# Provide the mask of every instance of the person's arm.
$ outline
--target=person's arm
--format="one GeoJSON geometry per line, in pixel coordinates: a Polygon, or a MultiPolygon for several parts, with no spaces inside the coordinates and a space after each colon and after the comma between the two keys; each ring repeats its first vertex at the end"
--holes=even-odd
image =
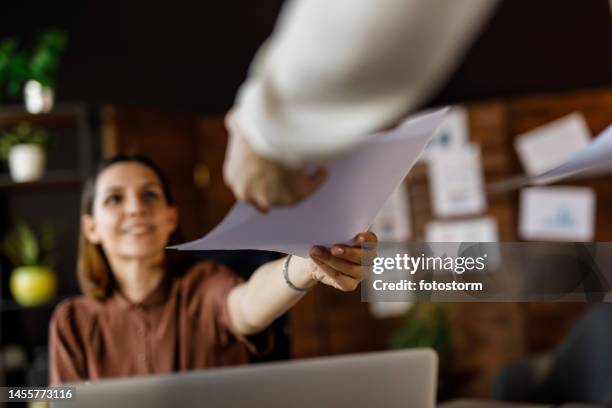
{"type": "MultiPolygon", "coordinates": [[[[355,146],[372,132],[388,126],[423,102],[450,73],[499,0],[293,0],[284,8],[273,34],[257,54],[248,77],[239,90],[233,110],[234,126],[229,126],[230,144],[224,170],[226,180],[238,199],[250,201],[265,210],[272,205],[288,205],[299,201],[311,193],[313,181],[299,172],[306,163],[321,163],[355,146]]],[[[320,179],[315,179],[314,187],[320,185],[320,179]]]]}
{"type": "MultiPolygon", "coordinates": [[[[235,287],[228,295],[228,307],[233,326],[240,334],[249,335],[257,333],[268,327],[270,323],[285,312],[301,299],[305,292],[299,292],[289,287],[283,277],[282,270],[285,258],[267,263],[257,269],[248,281],[235,287]]],[[[317,247],[321,252],[317,255],[312,249],[310,259],[293,256],[289,263],[288,275],[291,283],[299,288],[312,288],[318,281],[344,291],[351,291],[356,288],[364,277],[375,256],[375,249],[376,237],[372,232],[359,234],[356,240],[357,246],[334,245],[331,249],[317,247]],[[368,248],[361,249],[360,243],[369,242],[368,248]],[[341,249],[342,253],[337,251],[341,249]]]]}

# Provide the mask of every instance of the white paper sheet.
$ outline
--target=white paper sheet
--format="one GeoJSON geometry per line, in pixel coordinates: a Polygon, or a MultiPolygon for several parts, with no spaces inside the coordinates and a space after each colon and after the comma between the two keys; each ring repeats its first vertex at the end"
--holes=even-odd
{"type": "Polygon", "coordinates": [[[424,150],[423,154],[419,158],[419,162],[426,162],[432,153],[460,148],[468,142],[469,134],[469,116],[466,108],[460,105],[450,107],[441,124],[424,150]]]}
{"type": "Polygon", "coordinates": [[[438,243],[433,248],[433,256],[443,257],[447,254],[458,254],[462,243],[466,243],[483,242],[486,248],[487,260],[487,270],[493,271],[501,265],[501,253],[498,245],[499,237],[497,220],[493,217],[487,216],[478,218],[453,221],[433,221],[426,225],[425,232],[425,240],[428,242],[434,242],[438,243]]]}
{"type": "Polygon", "coordinates": [[[443,119],[447,109],[441,109],[433,112],[412,116],[395,129],[374,135],[353,151],[338,159],[328,166],[329,176],[324,185],[310,197],[294,207],[273,209],[266,214],[262,214],[246,203],[237,203],[222,222],[206,236],[191,242],[172,247],[181,250],[223,250],[252,249],[276,251],[306,257],[311,245],[327,245],[350,242],[357,233],[368,229],[378,213],[391,194],[401,183],[443,119]]]}
{"type": "Polygon", "coordinates": [[[391,195],[378,214],[371,227],[371,231],[376,234],[380,242],[403,242],[408,241],[411,237],[411,217],[408,193],[408,186],[401,184],[391,195]]]}
{"type": "Polygon", "coordinates": [[[575,154],[568,160],[562,164],[536,177],[533,182],[537,184],[546,184],[570,177],[581,175],[594,175],[612,171],[612,125],[610,125],[587,146],[575,154]]]}
{"type": "Polygon", "coordinates": [[[495,242],[499,241],[497,222],[494,217],[483,217],[479,218],[456,221],[433,221],[427,224],[425,230],[425,240],[428,242],[439,242],[446,243],[455,242],[459,243],[468,242],[495,242]]]}
{"type": "Polygon", "coordinates": [[[514,140],[515,149],[527,174],[531,176],[538,175],[550,170],[563,163],[574,154],[587,146],[591,138],[591,134],[585,119],[581,113],[576,112],[522,134],[514,140]]]}
{"type": "Polygon", "coordinates": [[[564,179],[593,176],[610,172],[612,172],[612,124],[596,137],[585,147],[576,153],[563,163],[541,174],[530,177],[521,176],[493,183],[487,186],[488,192],[498,192],[516,189],[532,184],[541,185],[553,183],[564,179]]]}
{"type": "Polygon", "coordinates": [[[583,187],[575,187],[556,186],[552,187],[534,187],[522,189],[520,199],[519,234],[523,239],[532,240],[540,240],[582,242],[592,241],[595,233],[596,203],[596,197],[594,189],[583,187]]]}
{"type": "Polygon", "coordinates": [[[477,144],[468,144],[461,147],[444,151],[431,152],[428,161],[428,175],[432,208],[436,216],[445,217],[480,213],[486,210],[487,204],[483,186],[483,173],[480,148],[477,144]]]}

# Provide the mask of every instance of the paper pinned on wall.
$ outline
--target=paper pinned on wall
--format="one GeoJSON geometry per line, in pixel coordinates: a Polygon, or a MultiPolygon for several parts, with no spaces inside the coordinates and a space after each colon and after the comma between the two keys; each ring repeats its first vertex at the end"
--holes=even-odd
{"type": "Polygon", "coordinates": [[[411,239],[411,225],[408,187],[402,183],[391,195],[380,211],[372,224],[371,229],[377,236],[380,242],[403,242],[411,239]]]}
{"type": "Polygon", "coordinates": [[[594,176],[612,172],[612,124],[596,137],[585,147],[574,154],[563,163],[543,173],[529,177],[522,176],[496,182],[486,186],[490,192],[499,192],[516,189],[532,184],[541,185],[553,183],[565,179],[594,176]]]}
{"type": "Polygon", "coordinates": [[[444,217],[462,215],[475,214],[485,211],[487,205],[484,190],[483,172],[480,149],[477,144],[469,144],[462,147],[446,151],[437,151],[429,156],[428,165],[428,170],[432,210],[436,216],[444,217]]]}
{"type": "Polygon", "coordinates": [[[463,242],[464,243],[471,243],[482,242],[487,254],[487,269],[493,271],[501,264],[501,253],[498,246],[499,236],[497,220],[494,217],[488,216],[478,218],[453,221],[433,221],[426,225],[425,234],[425,240],[428,242],[436,242],[434,256],[444,256],[444,254],[457,254],[463,242]]]}
{"type": "Polygon", "coordinates": [[[556,186],[554,187],[534,187],[522,189],[520,199],[519,233],[522,238],[529,240],[542,240],[580,242],[593,241],[595,230],[595,207],[596,203],[594,190],[586,187],[576,187],[556,186]]]}
{"type": "Polygon", "coordinates": [[[432,221],[426,225],[425,234],[425,241],[430,242],[497,242],[499,239],[496,219],[492,217],[482,217],[480,218],[456,221],[432,221]]]}
{"type": "Polygon", "coordinates": [[[276,251],[306,257],[311,246],[350,242],[356,233],[367,230],[390,195],[401,183],[443,119],[447,108],[411,116],[399,126],[389,131],[376,134],[369,138],[359,147],[328,165],[329,177],[323,186],[307,199],[293,207],[273,209],[266,214],[259,213],[251,206],[244,203],[237,203],[222,222],[207,235],[197,240],[173,247],[180,250],[220,250],[251,249],[276,251]]]}
{"type": "Polygon", "coordinates": [[[431,154],[437,152],[450,150],[461,147],[467,143],[469,138],[469,119],[467,109],[459,104],[451,107],[437,130],[431,140],[418,160],[423,161],[427,161],[431,154]]]}
{"type": "Polygon", "coordinates": [[[590,132],[582,113],[573,113],[520,135],[515,140],[515,149],[527,174],[531,176],[541,174],[554,168],[588,145],[591,138],[590,132]]]}
{"type": "Polygon", "coordinates": [[[539,184],[546,184],[570,177],[577,176],[588,176],[602,174],[612,171],[612,124],[601,133],[586,147],[575,154],[562,164],[534,178],[533,182],[539,184]]]}

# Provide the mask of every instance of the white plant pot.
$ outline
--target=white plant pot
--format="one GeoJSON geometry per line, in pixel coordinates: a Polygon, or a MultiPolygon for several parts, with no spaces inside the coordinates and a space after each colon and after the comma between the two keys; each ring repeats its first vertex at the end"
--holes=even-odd
{"type": "Polygon", "coordinates": [[[24,97],[26,109],[29,113],[36,114],[49,112],[53,108],[54,100],[54,94],[53,89],[43,85],[39,82],[34,80],[30,80],[26,82],[24,89],[24,97]]]}
{"type": "Polygon", "coordinates": [[[12,179],[16,182],[24,182],[33,181],[39,179],[43,176],[45,166],[46,156],[44,149],[41,146],[32,144],[20,144],[12,147],[9,154],[9,168],[12,179]]]}

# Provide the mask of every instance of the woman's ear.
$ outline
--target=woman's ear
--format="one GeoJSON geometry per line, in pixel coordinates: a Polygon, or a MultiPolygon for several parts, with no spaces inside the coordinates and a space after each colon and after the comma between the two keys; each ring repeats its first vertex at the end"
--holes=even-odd
{"type": "Polygon", "coordinates": [[[93,219],[90,215],[86,214],[81,216],[81,229],[82,233],[89,242],[96,245],[100,243],[100,238],[96,230],[96,226],[93,219]]]}

